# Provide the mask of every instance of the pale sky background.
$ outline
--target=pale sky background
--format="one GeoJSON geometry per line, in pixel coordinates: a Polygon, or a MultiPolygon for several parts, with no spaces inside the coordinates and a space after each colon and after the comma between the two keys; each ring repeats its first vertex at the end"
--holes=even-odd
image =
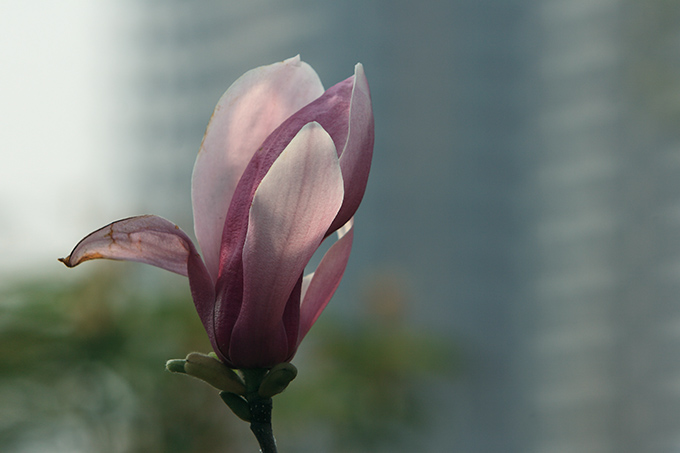
{"type": "Polygon", "coordinates": [[[116,57],[116,16],[122,14],[121,5],[109,0],[94,2],[82,0],[36,0],[18,1],[2,0],[0,6],[0,151],[2,158],[0,169],[0,255],[0,281],[8,281],[32,271],[56,271],[56,257],[64,256],[81,236],[94,227],[93,218],[124,211],[126,197],[116,187],[121,175],[115,168],[123,168],[125,154],[113,148],[111,138],[116,135],[111,126],[109,102],[116,89],[116,80],[125,70],[113,66],[122,59],[116,57]]]}

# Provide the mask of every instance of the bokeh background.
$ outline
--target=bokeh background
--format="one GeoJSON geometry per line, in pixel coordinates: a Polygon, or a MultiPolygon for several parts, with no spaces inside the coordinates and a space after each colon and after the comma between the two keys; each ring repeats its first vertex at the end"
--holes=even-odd
{"type": "Polygon", "coordinates": [[[274,425],[281,451],[316,452],[415,451],[576,453],[680,451],[680,5],[676,0],[232,0],[192,2],[175,0],[24,0],[0,0],[0,383],[0,450],[10,452],[255,452],[250,432],[203,383],[162,371],[165,360],[209,349],[183,278],[134,263],[92,263],[70,271],[56,262],[85,234],[113,220],[143,213],[161,214],[191,232],[190,178],[193,162],[212,109],[223,91],[246,70],[299,54],[314,67],[327,87],[351,75],[355,62],[363,62],[371,85],[376,121],[375,157],[366,197],[357,215],[354,253],[340,290],[295,357],[301,375],[275,402],[274,425]]]}

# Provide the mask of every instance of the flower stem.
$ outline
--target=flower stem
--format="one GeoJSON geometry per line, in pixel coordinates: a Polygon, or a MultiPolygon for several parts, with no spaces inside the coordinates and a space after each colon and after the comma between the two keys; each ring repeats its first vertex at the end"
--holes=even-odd
{"type": "Polygon", "coordinates": [[[265,369],[251,369],[247,370],[242,370],[246,385],[246,399],[249,405],[251,417],[250,428],[260,445],[261,453],[277,453],[276,443],[271,425],[272,399],[267,397],[261,397],[258,393],[259,388],[263,378],[268,371],[265,369]]]}

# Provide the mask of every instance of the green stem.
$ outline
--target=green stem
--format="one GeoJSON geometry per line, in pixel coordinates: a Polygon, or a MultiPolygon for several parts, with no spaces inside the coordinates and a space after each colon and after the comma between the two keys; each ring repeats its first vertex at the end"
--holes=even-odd
{"type": "Polygon", "coordinates": [[[261,449],[261,453],[277,453],[276,443],[271,424],[272,398],[262,398],[258,393],[261,382],[268,370],[264,369],[250,369],[248,370],[242,370],[246,385],[246,399],[249,405],[251,415],[250,428],[257,440],[261,449]]]}

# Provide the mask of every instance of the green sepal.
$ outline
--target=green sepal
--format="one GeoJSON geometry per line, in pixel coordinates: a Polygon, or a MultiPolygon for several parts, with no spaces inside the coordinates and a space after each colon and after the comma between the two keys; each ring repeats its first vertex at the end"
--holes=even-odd
{"type": "Polygon", "coordinates": [[[232,411],[235,415],[244,421],[249,422],[251,421],[251,414],[248,402],[244,398],[239,395],[226,391],[221,391],[219,395],[222,399],[232,411]]]}
{"type": "Polygon", "coordinates": [[[281,393],[297,375],[298,372],[295,366],[289,363],[282,363],[274,366],[264,377],[258,391],[258,395],[263,398],[270,398],[275,395],[281,393]]]}
{"type": "Polygon", "coordinates": [[[207,355],[194,352],[187,355],[184,367],[185,373],[202,380],[220,390],[240,395],[245,395],[246,389],[244,382],[233,370],[229,368],[217,359],[207,355]]]}
{"type": "Polygon", "coordinates": [[[167,371],[169,371],[175,373],[186,373],[185,369],[185,365],[186,361],[182,359],[173,359],[167,361],[165,366],[167,371]]]}

